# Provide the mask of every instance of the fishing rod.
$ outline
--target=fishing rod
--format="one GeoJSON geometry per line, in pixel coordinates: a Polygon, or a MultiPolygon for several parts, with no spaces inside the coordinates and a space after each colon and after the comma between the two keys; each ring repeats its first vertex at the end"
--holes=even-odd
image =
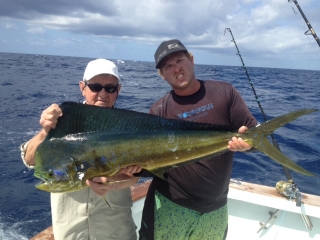
{"type": "MultiPolygon", "coordinates": [[[[251,87],[253,91],[256,101],[257,102],[261,112],[265,121],[267,121],[267,119],[259,99],[252,82],[246,67],[242,58],[239,50],[231,30],[230,28],[225,28],[224,36],[226,32],[227,31],[231,33],[232,39],[231,41],[234,43],[237,50],[237,52],[236,54],[240,57],[243,67],[245,71],[251,87]]],[[[291,175],[289,171],[286,167],[282,165],[284,171],[287,179],[292,185],[291,186],[296,198],[296,204],[297,206],[301,206],[301,195],[296,184],[295,184],[291,175]]],[[[281,151],[279,145],[276,140],[273,134],[273,133],[270,134],[272,141],[273,145],[280,151],[281,151]]]]}
{"type": "Polygon", "coordinates": [[[308,35],[313,35],[313,36],[318,44],[320,48],[320,41],[311,25],[300,7],[300,6],[296,0],[288,0],[289,4],[290,2],[294,2],[299,11],[304,19],[309,29],[310,30],[308,30],[303,34],[308,35]],[[312,33],[307,33],[310,31],[312,33]]]}
{"type": "MultiPolygon", "coordinates": [[[[311,25],[300,7],[300,6],[296,0],[288,0],[289,4],[290,2],[294,2],[299,11],[304,19],[309,29],[310,30],[308,30],[303,34],[308,35],[313,35],[314,39],[315,39],[319,46],[320,48],[320,41],[311,25]],[[310,31],[312,33],[307,33],[310,31]]],[[[292,8],[293,10],[295,14],[296,14],[296,13],[293,7],[292,8]]]]}

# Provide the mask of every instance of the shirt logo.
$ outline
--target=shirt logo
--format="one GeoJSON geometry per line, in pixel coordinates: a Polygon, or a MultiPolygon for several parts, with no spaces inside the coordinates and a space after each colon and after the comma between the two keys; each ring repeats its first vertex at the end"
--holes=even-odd
{"type": "Polygon", "coordinates": [[[181,114],[178,114],[178,118],[180,119],[189,118],[194,115],[197,114],[201,113],[202,112],[207,112],[209,110],[214,108],[213,104],[212,103],[208,103],[210,104],[207,104],[203,106],[197,108],[190,111],[187,111],[181,114]]]}

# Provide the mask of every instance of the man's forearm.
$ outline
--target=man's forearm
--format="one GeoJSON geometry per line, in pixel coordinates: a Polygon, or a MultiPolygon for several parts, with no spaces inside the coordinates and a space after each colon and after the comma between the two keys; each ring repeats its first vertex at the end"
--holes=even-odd
{"type": "Polygon", "coordinates": [[[47,135],[47,132],[43,129],[41,129],[38,133],[38,134],[33,137],[33,138],[29,140],[26,151],[24,157],[25,163],[31,166],[35,165],[35,153],[37,149],[38,146],[43,142],[47,135]]]}

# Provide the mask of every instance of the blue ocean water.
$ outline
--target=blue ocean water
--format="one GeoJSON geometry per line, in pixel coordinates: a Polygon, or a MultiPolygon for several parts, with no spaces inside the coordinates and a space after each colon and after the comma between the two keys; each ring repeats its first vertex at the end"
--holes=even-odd
{"type": "MultiPolygon", "coordinates": [[[[33,171],[26,168],[22,163],[20,156],[19,145],[36,134],[40,127],[39,122],[39,116],[44,109],[53,103],[61,103],[65,101],[72,101],[81,102],[82,98],[79,90],[78,83],[82,78],[86,63],[93,59],[70,57],[18,54],[0,53],[0,97],[1,101],[0,122],[0,239],[28,239],[47,227],[51,225],[50,204],[49,194],[38,190],[33,186],[40,181],[33,176],[33,171]]],[[[320,71],[259,68],[249,68],[248,71],[268,120],[269,119],[294,110],[305,108],[320,108],[320,71]]],[[[122,80],[122,89],[116,107],[138,111],[147,113],[152,103],[170,90],[169,85],[157,75],[153,62],[142,62],[113,60],[118,67],[122,80]]],[[[320,111],[300,118],[276,131],[274,135],[283,153],[303,167],[316,174],[320,174],[320,111]]],[[[241,154],[237,152],[235,160],[232,177],[244,181],[274,186],[277,181],[286,179],[281,166],[260,153],[241,154]]],[[[200,65],[196,65],[196,75],[198,79],[216,79],[232,83],[240,92],[254,116],[262,123],[263,119],[244,71],[242,67],[200,65]]],[[[311,194],[320,195],[319,178],[309,177],[291,172],[294,181],[298,184],[300,191],[311,194]]]]}

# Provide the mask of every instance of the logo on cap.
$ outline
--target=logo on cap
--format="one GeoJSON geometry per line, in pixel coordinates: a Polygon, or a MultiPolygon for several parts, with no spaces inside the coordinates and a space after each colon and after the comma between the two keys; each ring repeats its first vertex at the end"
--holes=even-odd
{"type": "Polygon", "coordinates": [[[162,42],[157,49],[154,55],[154,56],[156,63],[156,67],[158,70],[161,61],[164,58],[168,55],[174,52],[181,51],[187,51],[187,50],[183,44],[178,40],[177,39],[173,39],[171,40],[162,42]]]}
{"type": "Polygon", "coordinates": [[[175,43],[167,45],[168,49],[179,48],[181,48],[179,44],[180,43],[175,43]]]}
{"type": "MultiPolygon", "coordinates": [[[[167,52],[165,49],[158,57],[158,62],[161,57],[162,59],[162,55],[163,57],[167,52]]],[[[169,49],[170,49],[170,48],[169,47],[169,49]]]]}

